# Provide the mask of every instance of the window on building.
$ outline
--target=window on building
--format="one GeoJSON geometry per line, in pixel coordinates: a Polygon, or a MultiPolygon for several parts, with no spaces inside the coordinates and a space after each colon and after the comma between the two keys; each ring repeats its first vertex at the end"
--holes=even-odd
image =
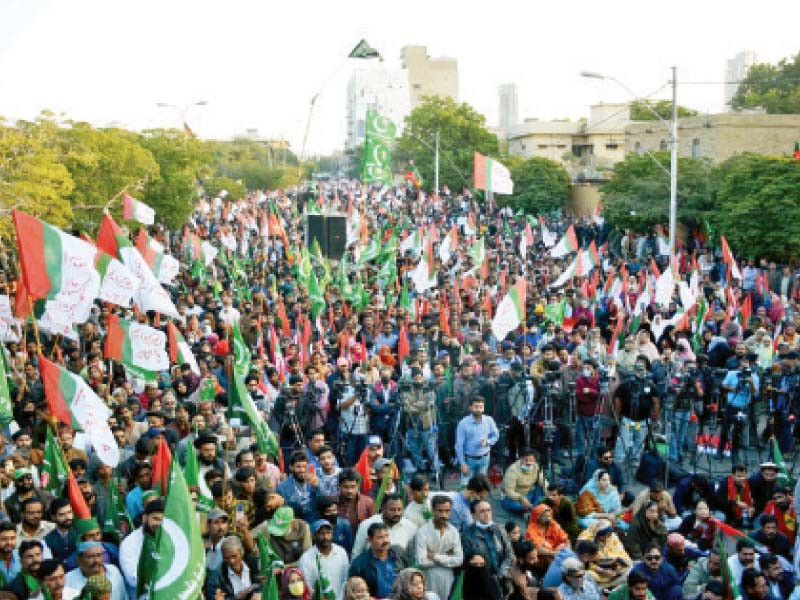
{"type": "Polygon", "coordinates": [[[422,88],[421,84],[417,83],[416,83],[412,85],[415,90],[420,90],[422,88]]]}
{"type": "Polygon", "coordinates": [[[582,153],[581,148],[581,146],[576,145],[572,145],[572,154],[577,157],[580,157],[582,153]]]}
{"type": "Polygon", "coordinates": [[[662,139],[659,144],[659,150],[664,151],[668,150],[667,140],[662,139]]]}
{"type": "Polygon", "coordinates": [[[557,144],[556,148],[562,149],[566,148],[566,144],[557,144]]]}
{"type": "Polygon", "coordinates": [[[544,149],[548,148],[548,145],[546,144],[538,144],[538,148],[540,149],[544,149]]]}
{"type": "Polygon", "coordinates": [[[608,143],[610,144],[606,144],[605,147],[608,150],[617,150],[618,148],[618,144],[614,143],[608,143]]]}
{"type": "Polygon", "coordinates": [[[701,156],[701,151],[700,142],[699,138],[694,138],[692,141],[692,148],[691,153],[693,159],[699,159],[701,156]]]}
{"type": "Polygon", "coordinates": [[[521,150],[524,151],[526,150],[526,145],[524,144],[521,145],[521,150]]]}
{"type": "Polygon", "coordinates": [[[637,141],[635,144],[634,150],[637,155],[642,156],[644,153],[641,143],[637,141]]]}

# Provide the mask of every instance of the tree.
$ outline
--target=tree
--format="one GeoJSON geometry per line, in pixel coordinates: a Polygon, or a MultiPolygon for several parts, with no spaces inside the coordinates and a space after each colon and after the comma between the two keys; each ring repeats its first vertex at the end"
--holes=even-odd
{"type": "Polygon", "coordinates": [[[237,200],[244,199],[246,195],[246,191],[245,187],[241,181],[236,181],[228,177],[222,176],[217,176],[203,181],[203,186],[206,197],[213,198],[218,197],[222,190],[226,190],[230,199],[237,200]]]}
{"type": "MultiPolygon", "coordinates": [[[[637,100],[630,103],[630,119],[636,121],[644,121],[657,120],[656,113],[662,120],[669,121],[672,117],[672,101],[668,100],[660,100],[656,101],[646,100],[637,100]]],[[[698,115],[697,111],[678,105],[678,118],[698,115]]]]}
{"type": "Polygon", "coordinates": [[[109,205],[114,218],[120,219],[122,215],[122,203],[120,193],[124,191],[135,196],[142,190],[147,182],[159,174],[159,166],[150,151],[141,146],[139,135],[119,128],[95,129],[89,123],[71,123],[60,132],[63,150],[63,161],[75,183],[70,199],[74,214],[72,224],[80,229],[93,229],[99,222],[104,208],[115,196],[117,200],[109,205]]]}
{"type": "Polygon", "coordinates": [[[75,184],[67,168],[63,165],[58,138],[58,124],[50,113],[43,113],[33,121],[17,121],[13,126],[0,119],[0,211],[4,213],[0,219],[0,235],[7,239],[13,228],[7,211],[16,208],[37,216],[56,226],[63,227],[70,223],[73,216],[69,198],[75,184]]]}
{"type": "Polygon", "coordinates": [[[800,235],[800,162],[787,158],[748,154],[733,156],[717,168],[718,188],[716,195],[716,209],[710,219],[714,230],[726,237],[736,255],[751,258],[767,257],[780,261],[797,260],[796,242],[800,235]]]}
{"type": "Polygon", "coordinates": [[[767,64],[757,64],[752,66],[744,80],[740,83],[732,100],[732,105],[735,109],[762,107],[770,114],[795,114],[800,113],[800,52],[791,59],[782,59],[777,65],[767,64]]]}
{"type": "Polygon", "coordinates": [[[440,135],[440,186],[445,185],[456,191],[472,185],[473,155],[475,151],[491,156],[498,156],[498,142],[496,136],[486,129],[485,118],[466,103],[457,103],[450,98],[434,97],[425,97],[421,105],[406,117],[404,130],[396,145],[395,159],[403,170],[409,160],[413,160],[427,188],[431,190],[434,180],[434,148],[436,132],[440,135]]]}
{"type": "Polygon", "coordinates": [[[514,186],[514,194],[508,198],[508,203],[516,209],[520,209],[527,213],[542,214],[562,207],[568,198],[571,182],[567,170],[559,163],[545,158],[535,157],[524,159],[517,157],[513,157],[505,161],[510,170],[514,186]]]}
{"type": "Polygon", "coordinates": [[[169,228],[178,229],[186,222],[194,206],[193,198],[197,193],[197,180],[205,175],[211,163],[211,155],[201,141],[191,138],[181,131],[157,129],[144,131],[140,138],[141,144],[151,152],[159,167],[158,176],[148,181],[144,188],[142,200],[155,209],[158,216],[169,228]]]}
{"type": "MultiPolygon", "coordinates": [[[[652,156],[631,154],[623,161],[615,165],[612,179],[602,187],[604,214],[614,226],[641,232],[650,231],[656,225],[665,225],[669,220],[670,186],[669,175],[655,163],[654,158],[668,170],[670,162],[669,152],[657,152],[652,156]]],[[[678,158],[678,220],[687,224],[698,224],[714,211],[713,196],[713,169],[709,159],[696,160],[688,158],[678,158]]]]}

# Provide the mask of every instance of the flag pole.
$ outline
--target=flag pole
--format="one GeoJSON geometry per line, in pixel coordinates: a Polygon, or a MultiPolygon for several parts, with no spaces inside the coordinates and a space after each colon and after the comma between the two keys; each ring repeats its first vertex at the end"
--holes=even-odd
{"type": "Polygon", "coordinates": [[[39,333],[37,321],[36,317],[34,313],[33,302],[29,295],[28,300],[30,313],[32,316],[32,320],[34,331],[35,340],[37,348],[37,354],[42,354],[42,348],[39,333]]]}

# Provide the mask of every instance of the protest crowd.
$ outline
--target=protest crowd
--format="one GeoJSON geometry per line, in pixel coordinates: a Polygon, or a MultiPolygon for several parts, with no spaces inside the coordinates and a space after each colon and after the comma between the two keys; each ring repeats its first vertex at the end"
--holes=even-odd
{"type": "Polygon", "coordinates": [[[795,270],[766,261],[738,261],[725,241],[695,231],[679,243],[671,260],[664,235],[617,232],[597,214],[581,217],[553,214],[532,217],[465,192],[426,196],[412,181],[396,187],[369,187],[346,180],[282,191],[254,191],[246,199],[202,198],[181,231],[165,231],[136,200],[126,196],[124,229],[107,213],[95,238],[70,235],[21,212],[13,214],[18,246],[0,257],[0,335],[4,340],[0,400],[4,465],[0,472],[0,596],[20,600],[175,598],[217,600],[555,600],[797,599],[797,505],[792,473],[800,410],[800,288],[795,270]],[[308,213],[346,215],[346,252],[331,258],[305,239],[308,213]]]}

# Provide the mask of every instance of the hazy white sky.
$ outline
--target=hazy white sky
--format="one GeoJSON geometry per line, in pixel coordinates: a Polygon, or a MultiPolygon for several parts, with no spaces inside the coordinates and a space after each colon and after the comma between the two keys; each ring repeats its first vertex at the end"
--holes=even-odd
{"type": "MultiPolygon", "coordinates": [[[[431,56],[447,55],[459,59],[460,97],[486,115],[490,124],[497,123],[497,85],[511,80],[519,85],[520,117],[558,118],[588,116],[588,105],[598,101],[622,101],[629,97],[612,83],[579,78],[578,73],[586,68],[615,76],[643,96],[667,83],[671,64],[679,67],[678,81],[723,81],[725,60],[743,49],[753,49],[763,61],[774,61],[800,51],[800,1],[676,0],[657,3],[627,0],[586,1],[500,0],[359,1],[197,0],[0,0],[0,116],[29,119],[45,107],[99,125],[118,124],[137,129],[179,125],[177,112],[155,107],[157,101],[183,105],[206,99],[208,106],[191,109],[187,120],[202,137],[228,137],[254,127],[264,136],[285,137],[299,150],[311,95],[322,88],[309,135],[309,152],[328,152],[344,145],[346,83],[351,71],[364,63],[344,58],[361,36],[385,55],[387,66],[399,66],[400,47],[407,44],[427,45],[431,56]]],[[[722,107],[722,86],[687,84],[679,88],[679,103],[704,111],[719,111],[722,107]]]]}

